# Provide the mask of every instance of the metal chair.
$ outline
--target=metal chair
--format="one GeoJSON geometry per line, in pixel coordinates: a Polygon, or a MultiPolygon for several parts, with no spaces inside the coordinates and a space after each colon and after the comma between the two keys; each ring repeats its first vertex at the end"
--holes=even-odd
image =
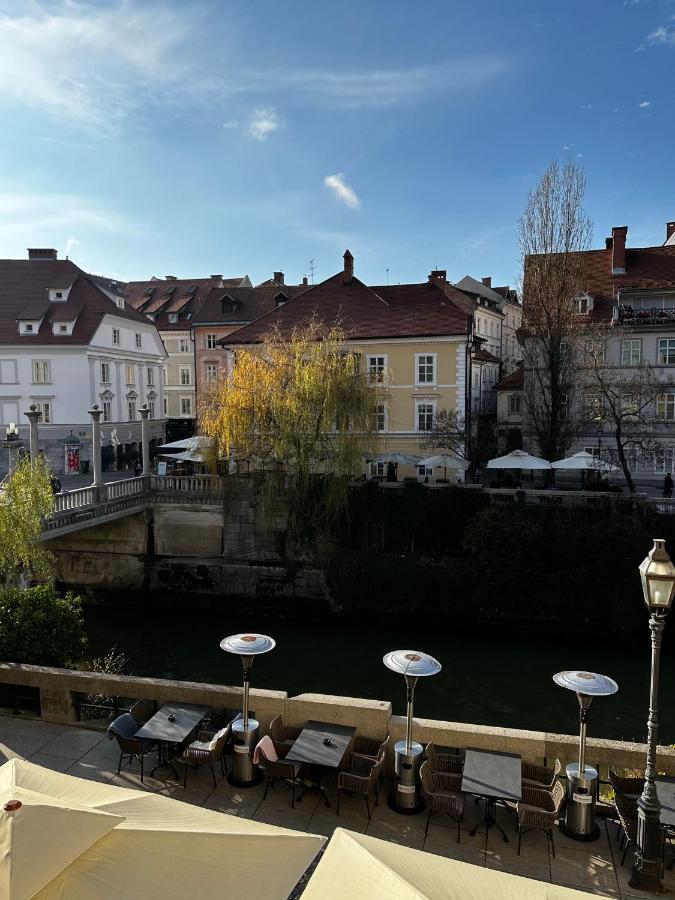
{"type": "Polygon", "coordinates": [[[130,715],[134,718],[139,727],[141,726],[151,719],[157,710],[157,704],[153,701],[142,699],[136,701],[129,710],[130,715]]]}
{"type": "Polygon", "coordinates": [[[432,768],[431,761],[427,760],[421,765],[420,774],[423,794],[427,803],[428,811],[425,833],[426,838],[433,813],[441,812],[447,814],[457,825],[457,843],[461,842],[461,823],[463,819],[465,796],[460,789],[462,777],[460,773],[456,772],[436,771],[432,768]]]}
{"type": "Polygon", "coordinates": [[[282,757],[275,761],[268,759],[264,752],[264,748],[258,746],[258,752],[262,761],[261,764],[267,775],[266,785],[263,797],[264,802],[270,789],[276,782],[281,781],[291,790],[291,805],[294,810],[295,798],[296,786],[301,785],[300,776],[302,769],[302,763],[291,761],[285,761],[282,757]]]}
{"type": "Polygon", "coordinates": [[[425,748],[426,756],[432,771],[454,774],[462,774],[464,766],[465,757],[461,755],[439,750],[432,741],[425,748]]]}
{"type": "Polygon", "coordinates": [[[269,733],[275,747],[277,753],[281,758],[286,754],[302,731],[302,727],[297,727],[285,725],[282,715],[278,715],[270,722],[269,733]]]}
{"type": "Polygon", "coordinates": [[[562,784],[558,780],[553,787],[552,791],[523,784],[522,793],[522,799],[518,801],[516,809],[517,815],[518,845],[517,852],[520,856],[522,835],[528,831],[536,829],[544,830],[550,843],[553,857],[555,859],[555,848],[553,836],[553,829],[560,813],[565,794],[562,784]]]}
{"type": "Polygon", "coordinates": [[[185,747],[180,758],[185,765],[184,776],[184,788],[187,788],[187,772],[190,765],[196,769],[202,766],[208,766],[212,774],[214,789],[217,787],[217,783],[214,768],[215,764],[220,762],[221,774],[225,776],[225,768],[223,758],[225,748],[231,737],[231,725],[229,725],[217,732],[207,731],[200,731],[196,740],[185,747]]]}
{"type": "Polygon", "coordinates": [[[548,767],[532,763],[523,762],[521,765],[522,775],[522,787],[529,786],[539,789],[552,790],[557,780],[561,770],[561,763],[557,757],[553,768],[548,767]]]}
{"type": "Polygon", "coordinates": [[[349,769],[339,772],[338,777],[337,790],[338,794],[336,812],[340,814],[341,791],[347,791],[362,795],[365,800],[369,821],[372,815],[369,798],[373,792],[375,796],[375,806],[379,805],[379,791],[378,784],[384,763],[385,755],[383,751],[376,760],[368,756],[351,754],[349,769]]]}
{"type": "Polygon", "coordinates": [[[144,782],[144,758],[150,752],[158,748],[157,744],[153,741],[135,738],[135,734],[139,729],[138,723],[130,713],[124,713],[113,721],[108,727],[107,735],[110,740],[116,739],[120,752],[117,774],[120,774],[123,761],[125,757],[130,765],[134,758],[139,760],[141,772],[141,782],[144,782]]]}

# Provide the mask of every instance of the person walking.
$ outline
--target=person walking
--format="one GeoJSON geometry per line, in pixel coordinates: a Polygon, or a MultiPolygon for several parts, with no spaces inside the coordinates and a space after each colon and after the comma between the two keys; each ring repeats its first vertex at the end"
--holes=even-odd
{"type": "Polygon", "coordinates": [[[673,479],[671,473],[667,473],[664,479],[663,492],[663,498],[671,498],[673,490],[673,479]]]}

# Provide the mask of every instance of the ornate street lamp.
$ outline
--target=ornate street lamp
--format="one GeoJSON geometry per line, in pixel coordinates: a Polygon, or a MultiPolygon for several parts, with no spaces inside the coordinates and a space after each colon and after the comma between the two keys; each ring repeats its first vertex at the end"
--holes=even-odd
{"type": "Polygon", "coordinates": [[[8,472],[11,472],[15,465],[19,448],[22,446],[18,429],[15,423],[11,422],[6,429],[6,436],[2,443],[4,447],[8,450],[8,472]]]}
{"type": "Polygon", "coordinates": [[[654,539],[654,546],[639,568],[645,602],[650,612],[649,626],[651,634],[651,664],[650,705],[648,721],[647,759],[643,792],[638,801],[638,829],[634,868],[630,882],[631,887],[657,891],[661,889],[662,841],[660,822],[660,806],[655,784],[658,729],[658,697],[660,652],[665,619],[671,607],[675,593],[675,569],[666,550],[664,539],[654,539]]]}

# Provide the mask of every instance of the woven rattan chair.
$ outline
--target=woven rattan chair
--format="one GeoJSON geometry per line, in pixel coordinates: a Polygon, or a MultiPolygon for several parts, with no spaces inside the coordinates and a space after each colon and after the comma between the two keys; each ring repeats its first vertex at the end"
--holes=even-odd
{"type": "Polygon", "coordinates": [[[265,770],[267,777],[263,800],[265,800],[270,789],[277,782],[283,782],[291,791],[291,805],[294,810],[295,798],[296,787],[301,785],[300,777],[302,770],[302,763],[298,762],[285,760],[281,757],[275,761],[269,760],[265,754],[263,748],[259,746],[258,751],[261,761],[261,765],[265,770]]]}
{"type": "Polygon", "coordinates": [[[231,726],[227,726],[218,732],[206,731],[200,731],[196,740],[192,742],[183,749],[180,759],[184,764],[184,786],[186,790],[188,769],[191,765],[195,770],[202,766],[207,766],[210,770],[212,775],[214,788],[218,787],[214,768],[216,764],[220,762],[221,774],[225,775],[224,756],[225,747],[231,738],[231,726]]]}
{"type": "Polygon", "coordinates": [[[624,852],[621,861],[622,868],[625,861],[629,846],[636,844],[638,823],[637,798],[625,795],[615,787],[614,805],[623,831],[622,845],[625,840],[624,852]]]}
{"type": "Polygon", "coordinates": [[[522,799],[517,803],[518,855],[520,855],[522,835],[528,831],[535,829],[544,830],[551,845],[552,854],[555,859],[555,848],[553,836],[553,829],[560,813],[565,793],[561,783],[557,780],[551,791],[523,784],[522,791],[522,799]]]}
{"type": "Polygon", "coordinates": [[[457,825],[457,842],[460,843],[461,837],[461,824],[463,817],[465,796],[460,789],[462,777],[460,772],[433,771],[430,759],[421,765],[420,774],[422,789],[428,808],[428,813],[425,831],[426,838],[433,813],[441,812],[447,814],[457,825]]]}
{"type": "Polygon", "coordinates": [[[143,699],[141,700],[137,700],[131,707],[129,712],[136,722],[139,727],[146,723],[154,715],[157,710],[157,704],[153,701],[143,699]]]}
{"type": "Polygon", "coordinates": [[[270,723],[269,733],[275,747],[277,753],[281,758],[286,754],[300,734],[303,728],[285,725],[283,719],[283,715],[278,715],[270,723]]]}
{"type": "Polygon", "coordinates": [[[370,738],[357,734],[352,745],[351,753],[370,758],[374,760],[378,759],[381,754],[386,752],[390,738],[389,734],[382,740],[375,738],[370,738]]]}
{"type": "Polygon", "coordinates": [[[425,752],[432,771],[454,774],[462,774],[465,760],[464,756],[439,750],[431,741],[426,747],[425,752]]]}
{"type": "Polygon", "coordinates": [[[353,792],[364,797],[367,809],[368,819],[373,815],[370,804],[370,797],[374,792],[375,800],[374,807],[379,804],[379,792],[378,785],[385,759],[385,755],[383,751],[375,761],[369,756],[351,754],[349,769],[339,772],[337,787],[337,814],[340,814],[341,791],[353,792]]]}
{"type": "Polygon", "coordinates": [[[141,782],[144,782],[144,758],[151,751],[158,749],[156,742],[136,738],[135,735],[139,728],[138,724],[130,713],[124,713],[113,721],[108,728],[107,735],[110,740],[116,740],[120,751],[117,773],[119,776],[124,759],[130,765],[135,758],[140,762],[141,782]]]}
{"type": "Polygon", "coordinates": [[[638,798],[641,794],[644,786],[644,777],[629,777],[621,776],[611,771],[609,771],[609,779],[610,783],[615,792],[619,792],[625,796],[638,798]]]}
{"type": "Polygon", "coordinates": [[[529,786],[539,789],[552,790],[556,782],[561,770],[561,762],[557,757],[553,768],[548,767],[531,763],[523,762],[521,766],[522,774],[522,787],[529,786]]]}

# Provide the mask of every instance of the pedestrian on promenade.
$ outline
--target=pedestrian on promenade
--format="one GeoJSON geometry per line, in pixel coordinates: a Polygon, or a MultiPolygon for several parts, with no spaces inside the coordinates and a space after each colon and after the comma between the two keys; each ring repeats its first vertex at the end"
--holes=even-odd
{"type": "Polygon", "coordinates": [[[663,498],[671,498],[673,490],[673,479],[671,473],[667,473],[664,479],[663,492],[663,498]]]}

